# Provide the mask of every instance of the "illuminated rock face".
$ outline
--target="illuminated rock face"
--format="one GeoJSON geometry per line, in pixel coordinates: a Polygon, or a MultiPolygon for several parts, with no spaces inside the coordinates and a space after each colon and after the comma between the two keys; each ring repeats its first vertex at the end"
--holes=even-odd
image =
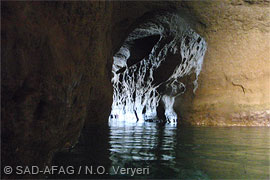
{"type": "Polygon", "coordinates": [[[123,45],[114,56],[114,60],[112,70],[113,75],[112,82],[114,88],[112,110],[110,118],[128,121],[141,121],[151,119],[158,119],[176,122],[177,116],[173,108],[174,102],[176,97],[185,92],[185,85],[180,79],[194,73],[196,77],[193,82],[194,86],[193,93],[197,88],[197,81],[202,67],[204,55],[207,47],[204,39],[191,29],[187,23],[178,15],[174,13],[164,13],[161,15],[155,15],[147,21],[139,26],[128,36],[123,45]],[[157,108],[161,102],[164,109],[165,118],[158,116],[157,108]]]}

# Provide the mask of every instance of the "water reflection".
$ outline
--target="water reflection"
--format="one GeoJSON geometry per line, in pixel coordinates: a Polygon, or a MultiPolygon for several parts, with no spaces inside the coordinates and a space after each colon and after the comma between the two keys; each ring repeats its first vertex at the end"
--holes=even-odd
{"type": "MultiPolygon", "coordinates": [[[[134,123],[110,121],[110,135],[109,139],[110,147],[111,173],[113,174],[112,167],[118,166],[127,168],[130,167],[150,167],[150,174],[144,175],[137,175],[136,178],[169,178],[192,179],[258,179],[269,179],[270,165],[270,128],[254,128],[242,127],[220,128],[180,128],[172,124],[159,125],[154,123],[145,122],[139,123],[134,123]]],[[[122,177],[127,178],[133,178],[129,175],[118,175],[113,176],[118,178],[122,177]]]]}
{"type": "MultiPolygon", "coordinates": [[[[132,168],[139,167],[149,167],[151,173],[138,175],[134,178],[180,178],[184,179],[188,178],[197,179],[208,179],[207,175],[192,165],[189,157],[191,156],[190,151],[193,147],[188,144],[190,138],[186,138],[183,142],[183,138],[178,139],[177,137],[179,132],[177,128],[176,124],[162,124],[164,125],[148,122],[142,122],[134,123],[123,121],[115,121],[111,120],[109,123],[110,129],[110,138],[109,142],[111,147],[110,150],[110,159],[112,162],[110,172],[114,175],[114,167],[132,168]],[[179,140],[182,141],[183,147],[178,147],[177,146],[179,140]],[[177,153],[177,148],[181,149],[181,153],[177,153]]],[[[125,178],[133,178],[129,175],[125,175],[115,174],[114,176],[118,178],[122,177],[125,178]]],[[[188,132],[188,136],[192,137],[192,132],[188,132]]]]}
{"type": "Polygon", "coordinates": [[[160,179],[164,178],[183,179],[270,179],[270,128],[265,127],[229,127],[225,128],[215,127],[200,127],[196,128],[186,127],[178,127],[173,124],[160,125],[155,123],[148,122],[128,123],[129,122],[110,121],[109,125],[102,125],[86,129],[82,135],[80,142],[76,147],[69,152],[58,153],[54,158],[53,165],[64,166],[68,166],[72,165],[77,167],[84,166],[104,166],[108,173],[101,175],[95,174],[54,175],[50,178],[58,179],[59,178],[82,178],[86,179],[93,178],[108,178],[113,179],[126,178],[133,178],[160,179]],[[131,174],[115,172],[116,168],[149,168],[149,173],[145,174],[131,174]]]}
{"type": "Polygon", "coordinates": [[[118,124],[120,123],[110,122],[110,140],[109,142],[111,146],[110,150],[111,154],[110,159],[112,160],[116,159],[113,157],[118,156],[117,158],[121,158],[127,160],[141,160],[139,161],[145,160],[149,161],[158,160],[167,160],[174,159],[175,155],[173,152],[173,147],[175,147],[176,141],[176,125],[167,124],[161,127],[157,127],[158,125],[154,123],[146,123],[148,122],[140,123],[124,123],[118,124]]]}

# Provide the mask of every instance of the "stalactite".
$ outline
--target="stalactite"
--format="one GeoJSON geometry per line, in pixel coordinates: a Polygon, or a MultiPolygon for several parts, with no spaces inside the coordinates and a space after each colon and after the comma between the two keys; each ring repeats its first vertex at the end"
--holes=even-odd
{"type": "Polygon", "coordinates": [[[166,120],[173,123],[177,120],[177,116],[173,108],[174,102],[176,97],[185,92],[185,84],[178,79],[195,73],[196,77],[193,83],[194,87],[194,94],[198,86],[197,80],[201,70],[204,56],[207,46],[205,40],[189,27],[187,23],[177,14],[169,12],[161,15],[156,15],[148,21],[142,24],[129,35],[121,48],[115,55],[112,70],[113,75],[112,82],[114,90],[111,117],[118,120],[133,121],[141,121],[149,119],[157,119],[157,108],[161,100],[164,105],[166,120]],[[141,53],[142,49],[136,49],[136,42],[143,38],[160,37],[153,46],[151,52],[142,59],[137,59],[143,56],[135,53],[141,53]],[[173,72],[161,82],[155,76],[161,77],[166,75],[159,74],[159,68],[167,68],[165,64],[169,60],[168,53],[177,57],[177,64],[174,64],[173,72]],[[158,90],[162,86],[164,90],[158,90]]]}

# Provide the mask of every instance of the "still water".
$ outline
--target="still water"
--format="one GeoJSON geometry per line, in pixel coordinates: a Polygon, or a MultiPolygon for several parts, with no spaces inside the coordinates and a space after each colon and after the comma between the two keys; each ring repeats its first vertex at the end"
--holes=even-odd
{"type": "Polygon", "coordinates": [[[81,167],[85,170],[86,166],[93,171],[83,171],[77,174],[69,175],[55,175],[50,178],[97,178],[124,179],[131,178],[138,179],[142,178],[153,179],[160,179],[164,178],[169,179],[270,179],[270,128],[264,127],[178,127],[173,124],[169,124],[161,125],[149,122],[139,123],[130,123],[111,121],[108,126],[98,126],[89,128],[84,132],[80,142],[71,152],[58,153],[54,159],[54,165],[74,166],[77,168],[81,167]]]}

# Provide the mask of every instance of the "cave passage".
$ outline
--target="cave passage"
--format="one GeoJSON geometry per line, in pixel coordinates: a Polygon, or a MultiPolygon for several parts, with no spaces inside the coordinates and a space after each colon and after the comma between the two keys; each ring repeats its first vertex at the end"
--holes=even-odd
{"type": "Polygon", "coordinates": [[[184,93],[186,89],[186,86],[181,79],[194,73],[196,77],[193,82],[194,86],[194,93],[198,87],[197,82],[202,66],[205,53],[207,46],[205,40],[199,35],[176,13],[167,12],[160,15],[156,14],[151,18],[137,26],[128,36],[119,50],[114,56],[112,71],[113,75],[112,81],[113,89],[113,100],[111,114],[109,119],[113,120],[135,122],[140,121],[177,122],[177,115],[173,108],[176,97],[184,93]]]}

